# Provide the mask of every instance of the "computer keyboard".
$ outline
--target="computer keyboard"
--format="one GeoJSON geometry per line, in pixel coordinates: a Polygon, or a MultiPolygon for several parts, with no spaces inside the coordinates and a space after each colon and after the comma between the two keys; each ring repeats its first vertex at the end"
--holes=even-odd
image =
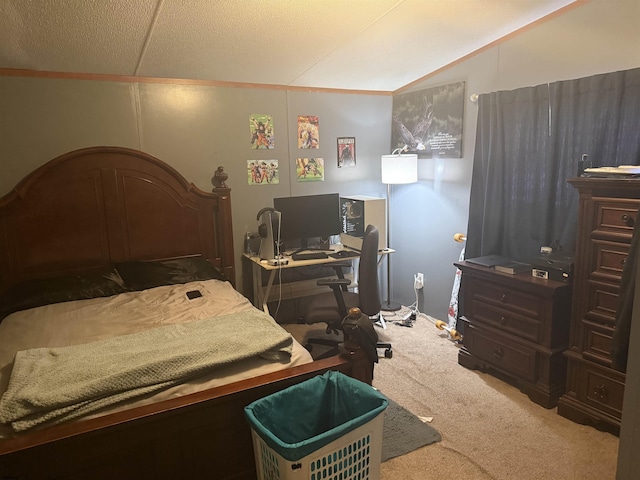
{"type": "Polygon", "coordinates": [[[328,258],[328,254],[323,251],[317,251],[313,252],[300,252],[291,254],[294,261],[300,260],[323,259],[328,258]]]}
{"type": "Polygon", "coordinates": [[[360,255],[360,253],[355,251],[347,250],[341,250],[334,253],[329,254],[329,256],[336,259],[356,257],[360,255]]]}

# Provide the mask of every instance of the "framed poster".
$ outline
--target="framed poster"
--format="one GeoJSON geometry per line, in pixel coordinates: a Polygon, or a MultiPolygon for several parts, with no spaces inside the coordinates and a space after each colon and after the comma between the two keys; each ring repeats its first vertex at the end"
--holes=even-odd
{"type": "Polygon", "coordinates": [[[393,96],[392,131],[392,151],[407,144],[409,153],[414,153],[423,158],[435,157],[462,158],[462,134],[465,82],[458,82],[442,86],[393,96]]]}
{"type": "Polygon", "coordinates": [[[347,167],[351,167],[356,165],[355,141],[355,137],[337,137],[337,150],[338,168],[347,167]]]}
{"type": "Polygon", "coordinates": [[[319,149],[319,123],[318,116],[306,115],[299,115],[297,120],[298,142],[298,148],[303,149],[319,149]]]}
{"type": "Polygon", "coordinates": [[[249,123],[250,135],[251,148],[258,149],[274,149],[274,129],[272,116],[264,114],[253,114],[249,116],[250,124],[249,123]]]}
{"type": "Polygon", "coordinates": [[[279,184],[279,173],[278,160],[273,159],[271,160],[247,160],[247,171],[248,185],[279,184]]]}
{"type": "Polygon", "coordinates": [[[297,182],[313,182],[324,181],[324,162],[323,158],[296,158],[296,178],[297,182]]]}

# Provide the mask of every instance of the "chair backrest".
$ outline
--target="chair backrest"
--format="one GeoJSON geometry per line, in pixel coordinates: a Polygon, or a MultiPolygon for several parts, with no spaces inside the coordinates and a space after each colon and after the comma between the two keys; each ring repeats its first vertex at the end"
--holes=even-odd
{"type": "Polygon", "coordinates": [[[364,234],[358,271],[358,282],[359,306],[362,312],[370,316],[379,314],[381,307],[380,293],[378,279],[378,258],[379,230],[373,225],[368,225],[364,234]]]}

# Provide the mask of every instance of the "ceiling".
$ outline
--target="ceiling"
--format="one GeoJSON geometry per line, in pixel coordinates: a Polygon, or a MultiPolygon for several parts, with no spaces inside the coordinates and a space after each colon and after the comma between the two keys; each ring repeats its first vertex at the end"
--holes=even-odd
{"type": "Polygon", "coordinates": [[[0,5],[0,68],[87,74],[152,77],[285,86],[391,92],[403,88],[567,6],[582,4],[585,0],[105,0],[1,0],[0,5]]]}

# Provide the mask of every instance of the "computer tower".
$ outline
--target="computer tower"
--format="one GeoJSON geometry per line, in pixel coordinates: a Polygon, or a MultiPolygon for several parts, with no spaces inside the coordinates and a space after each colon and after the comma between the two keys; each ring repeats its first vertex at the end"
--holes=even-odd
{"type": "Polygon", "coordinates": [[[384,198],[380,198],[358,195],[353,196],[340,197],[342,225],[341,243],[345,246],[353,248],[360,251],[362,247],[362,239],[367,226],[371,224],[377,226],[379,233],[379,250],[386,248],[386,202],[384,198]]]}

